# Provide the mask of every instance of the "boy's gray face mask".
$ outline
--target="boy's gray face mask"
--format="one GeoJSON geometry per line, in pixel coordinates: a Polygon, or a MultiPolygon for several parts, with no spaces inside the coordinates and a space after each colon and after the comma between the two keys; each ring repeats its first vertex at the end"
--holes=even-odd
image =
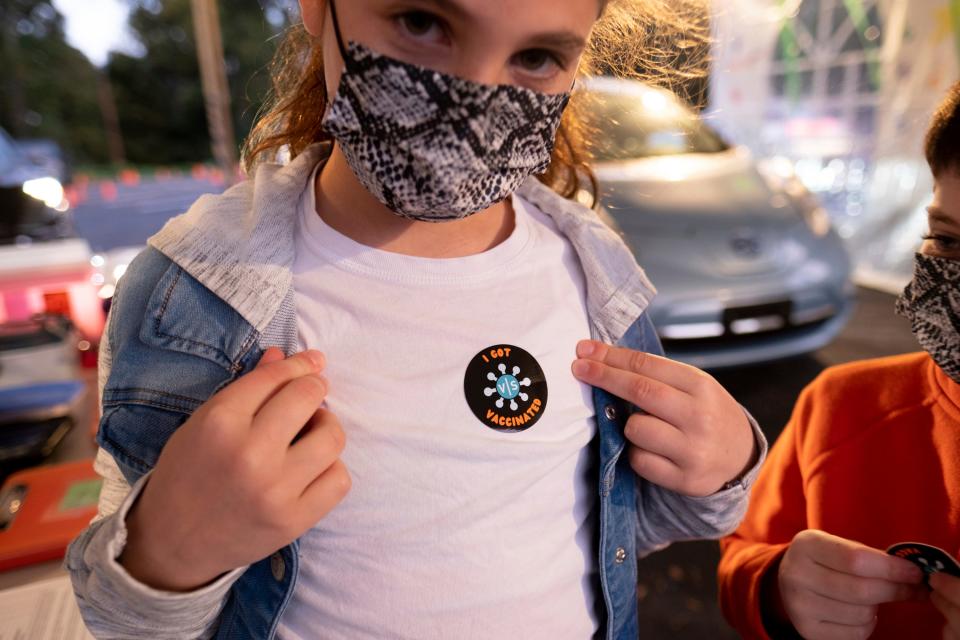
{"type": "Polygon", "coordinates": [[[913,331],[920,344],[944,372],[955,381],[960,383],[960,262],[944,258],[917,254],[914,278],[897,301],[897,312],[911,321],[913,331]]]}
{"type": "Polygon", "coordinates": [[[569,94],[544,94],[511,85],[484,85],[392,59],[355,42],[343,44],[333,1],[330,12],[345,68],[336,93],[324,117],[323,127],[338,143],[350,167],[364,187],[393,212],[404,217],[424,221],[439,221],[463,218],[491,206],[513,193],[528,176],[544,172],[550,163],[555,137],[569,94]]]}

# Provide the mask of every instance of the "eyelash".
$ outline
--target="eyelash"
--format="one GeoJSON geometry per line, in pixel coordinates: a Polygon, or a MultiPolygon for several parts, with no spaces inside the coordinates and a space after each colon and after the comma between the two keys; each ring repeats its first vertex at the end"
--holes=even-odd
{"type": "Polygon", "coordinates": [[[953,250],[958,248],[958,243],[960,243],[957,239],[949,236],[934,234],[927,234],[923,236],[923,240],[934,242],[938,249],[948,251],[953,250]]]}
{"type": "MultiPolygon", "coordinates": [[[[443,20],[427,11],[417,10],[411,10],[399,13],[393,17],[394,22],[397,24],[398,28],[405,32],[404,35],[415,38],[418,37],[411,32],[408,21],[414,18],[425,19],[430,21],[446,35],[449,31],[443,20]]],[[[528,55],[532,53],[543,55],[561,71],[566,71],[568,64],[562,55],[548,49],[540,48],[535,49],[530,49],[519,52],[511,58],[515,60],[524,55],[528,55]]]]}
{"type": "Polygon", "coordinates": [[[445,23],[438,17],[428,12],[419,10],[409,10],[397,14],[393,18],[398,27],[405,35],[416,38],[417,37],[409,27],[409,21],[414,19],[427,20],[431,22],[431,27],[438,27],[446,36],[447,31],[445,23]]]}
{"type": "Polygon", "coordinates": [[[516,54],[515,57],[527,54],[534,53],[544,55],[556,65],[561,70],[567,70],[567,63],[561,56],[547,49],[529,49],[516,54]]]}

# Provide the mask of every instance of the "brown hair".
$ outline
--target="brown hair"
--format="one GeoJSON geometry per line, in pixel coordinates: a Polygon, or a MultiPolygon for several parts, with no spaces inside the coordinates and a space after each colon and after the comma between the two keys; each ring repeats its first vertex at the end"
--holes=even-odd
{"type": "MultiPolygon", "coordinates": [[[[695,104],[702,98],[696,84],[687,82],[705,77],[709,38],[707,0],[603,0],[603,12],[594,27],[579,70],[583,74],[603,74],[642,79],[650,83],[668,86],[695,104]]],[[[243,163],[249,173],[266,156],[285,146],[294,158],[311,144],[332,139],[320,126],[327,101],[323,70],[322,48],[318,40],[309,36],[301,24],[290,28],[280,45],[271,64],[272,90],[258,120],[244,146],[243,163]]],[[[559,126],[551,163],[539,179],[564,197],[574,198],[587,182],[595,199],[597,191],[596,180],[590,167],[589,139],[591,128],[586,118],[582,92],[575,91],[559,126]]]]}
{"type": "Polygon", "coordinates": [[[951,87],[946,97],[939,107],[934,115],[925,139],[925,152],[928,163],[935,177],[947,170],[960,170],[960,81],[951,87]]]}

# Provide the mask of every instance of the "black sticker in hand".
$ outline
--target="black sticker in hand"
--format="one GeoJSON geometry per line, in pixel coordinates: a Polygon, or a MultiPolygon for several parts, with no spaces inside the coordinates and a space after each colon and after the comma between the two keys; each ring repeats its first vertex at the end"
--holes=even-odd
{"type": "Polygon", "coordinates": [[[510,345],[495,345],[481,351],[468,364],[464,379],[464,390],[467,403],[476,417],[488,427],[497,431],[512,433],[529,429],[539,420],[545,411],[547,399],[547,386],[543,370],[534,358],[526,350],[510,345]]]}
{"type": "Polygon", "coordinates": [[[960,577],[960,564],[952,556],[942,549],[934,546],[916,542],[904,542],[893,545],[886,550],[888,554],[903,558],[913,563],[923,570],[925,574],[925,580],[934,573],[943,572],[956,577],[960,577]]]}

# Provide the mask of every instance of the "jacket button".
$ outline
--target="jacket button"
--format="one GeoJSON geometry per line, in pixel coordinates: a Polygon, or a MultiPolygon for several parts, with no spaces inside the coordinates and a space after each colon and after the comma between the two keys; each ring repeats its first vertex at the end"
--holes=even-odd
{"type": "Polygon", "coordinates": [[[626,550],[622,547],[618,547],[615,552],[615,564],[622,564],[625,560],[627,556],[626,550]]]}
{"type": "Polygon", "coordinates": [[[283,580],[285,572],[285,562],[280,552],[276,552],[270,558],[270,565],[272,574],[275,580],[279,582],[283,580]]]}
{"type": "Polygon", "coordinates": [[[607,404],[604,410],[604,414],[607,419],[611,421],[615,420],[617,416],[617,412],[616,407],[612,404],[607,404]]]}

